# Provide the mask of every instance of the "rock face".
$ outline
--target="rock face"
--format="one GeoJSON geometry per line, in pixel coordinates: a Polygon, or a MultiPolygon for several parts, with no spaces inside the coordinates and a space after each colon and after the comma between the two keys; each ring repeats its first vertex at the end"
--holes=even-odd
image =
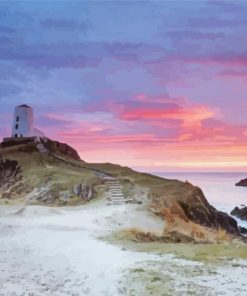
{"type": "Polygon", "coordinates": [[[70,157],[71,158],[75,160],[81,160],[79,155],[75,149],[68,145],[67,144],[56,141],[51,141],[53,140],[45,139],[47,140],[42,140],[42,142],[45,148],[50,152],[54,153],[58,153],[64,156],[70,157]]]}
{"type": "Polygon", "coordinates": [[[209,204],[201,189],[189,183],[184,183],[173,179],[167,188],[159,189],[155,188],[150,192],[149,196],[151,199],[150,209],[159,215],[164,217],[167,222],[172,225],[178,222],[178,220],[188,224],[191,221],[204,227],[215,229],[217,230],[222,229],[234,235],[239,235],[239,230],[237,221],[226,213],[219,211],[209,204]],[[170,189],[176,184],[173,190],[170,189]]]}
{"type": "Polygon", "coordinates": [[[1,186],[6,184],[12,181],[14,181],[17,176],[20,172],[20,167],[17,160],[8,160],[10,159],[2,160],[4,159],[0,160],[0,184],[1,186]]]}
{"type": "Polygon", "coordinates": [[[247,207],[241,207],[243,208],[235,207],[231,212],[230,214],[239,218],[242,220],[243,220],[247,221],[247,207]]]}
{"type": "Polygon", "coordinates": [[[11,198],[12,195],[14,191],[18,194],[18,190],[19,192],[22,188],[21,178],[22,180],[21,169],[18,163],[18,162],[19,161],[6,159],[6,160],[1,159],[0,162],[0,194],[2,194],[2,198],[11,198]]]}
{"type": "Polygon", "coordinates": [[[75,185],[73,189],[73,193],[78,197],[79,197],[84,200],[88,201],[92,199],[94,196],[94,187],[93,185],[89,185],[80,183],[80,184],[75,185]]]}
{"type": "Polygon", "coordinates": [[[239,181],[239,182],[234,185],[239,186],[247,187],[247,178],[245,179],[243,179],[239,181]]]}
{"type": "Polygon", "coordinates": [[[34,138],[23,138],[11,139],[11,138],[7,141],[5,141],[0,144],[0,148],[12,149],[13,148],[19,149],[19,151],[28,152],[35,151],[39,151],[42,153],[46,153],[53,154],[57,156],[66,157],[71,158],[71,159],[80,161],[81,160],[79,155],[75,149],[68,145],[64,143],[62,143],[58,141],[54,141],[47,138],[42,138],[39,142],[34,138]]]}
{"type": "Polygon", "coordinates": [[[196,186],[193,192],[192,192],[190,197],[185,201],[177,201],[184,211],[186,215],[190,220],[203,226],[214,228],[220,228],[224,229],[228,232],[234,234],[238,234],[239,232],[238,225],[235,219],[231,217],[226,213],[217,210],[212,206],[208,202],[205,197],[201,189],[196,186]]]}
{"type": "Polygon", "coordinates": [[[247,228],[239,226],[240,233],[244,235],[247,235],[247,228]]]}

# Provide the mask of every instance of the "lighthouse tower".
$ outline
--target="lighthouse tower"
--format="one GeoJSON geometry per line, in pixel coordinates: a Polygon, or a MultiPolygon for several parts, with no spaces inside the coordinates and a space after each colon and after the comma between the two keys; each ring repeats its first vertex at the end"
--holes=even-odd
{"type": "Polygon", "coordinates": [[[33,109],[29,106],[24,104],[15,107],[14,117],[13,121],[12,130],[12,136],[13,138],[26,137],[42,137],[44,136],[42,132],[34,128],[33,121],[33,109]]]}
{"type": "Polygon", "coordinates": [[[13,121],[12,132],[12,137],[31,137],[33,134],[33,128],[34,130],[33,123],[33,110],[30,106],[26,105],[20,105],[15,107],[14,117],[13,121]]]}

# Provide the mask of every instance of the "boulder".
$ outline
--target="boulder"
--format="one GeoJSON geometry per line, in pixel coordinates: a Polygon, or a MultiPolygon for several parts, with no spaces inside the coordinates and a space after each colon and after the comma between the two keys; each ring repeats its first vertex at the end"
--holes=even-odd
{"type": "Polygon", "coordinates": [[[239,227],[240,233],[244,235],[247,235],[247,228],[240,226],[239,227]]]}
{"type": "Polygon", "coordinates": [[[234,185],[239,186],[247,187],[247,178],[245,179],[243,179],[239,181],[239,182],[234,185]]]}
{"type": "Polygon", "coordinates": [[[230,214],[237,217],[238,218],[242,220],[243,220],[247,221],[247,207],[243,206],[245,207],[239,208],[240,207],[235,207],[231,212],[230,214]]]}

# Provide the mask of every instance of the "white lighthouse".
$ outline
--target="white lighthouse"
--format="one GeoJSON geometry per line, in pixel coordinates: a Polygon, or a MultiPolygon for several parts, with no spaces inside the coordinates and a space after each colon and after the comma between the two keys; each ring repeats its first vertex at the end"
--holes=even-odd
{"type": "Polygon", "coordinates": [[[15,107],[14,117],[13,121],[12,130],[12,136],[13,138],[26,137],[43,137],[44,135],[43,133],[35,128],[34,129],[33,120],[33,109],[29,106],[24,104],[15,107]]]}

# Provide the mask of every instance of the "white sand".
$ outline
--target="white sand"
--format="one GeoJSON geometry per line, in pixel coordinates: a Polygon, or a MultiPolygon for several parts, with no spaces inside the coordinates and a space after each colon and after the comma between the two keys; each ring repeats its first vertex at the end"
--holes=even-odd
{"type": "Polygon", "coordinates": [[[154,295],[158,296],[169,295],[188,295],[188,289],[195,291],[196,295],[246,295],[247,288],[246,275],[246,262],[242,262],[240,267],[233,267],[230,262],[226,267],[218,266],[205,266],[201,263],[177,259],[170,255],[159,255],[127,251],[98,239],[99,236],[108,234],[115,230],[128,227],[141,227],[145,230],[161,232],[164,226],[162,221],[151,215],[139,210],[136,205],[107,206],[102,202],[81,207],[69,208],[53,208],[30,206],[20,211],[20,207],[0,206],[0,295],[14,296],[25,295],[33,296],[44,295],[56,296],[65,295],[118,296],[118,295],[135,296],[154,295]],[[153,274],[159,274],[162,281],[157,283],[152,281],[153,274]],[[192,277],[193,271],[198,269],[202,270],[199,275],[192,277]],[[144,269],[144,274],[134,272],[135,268],[144,269]],[[209,269],[214,271],[217,275],[209,273],[209,269]]]}

